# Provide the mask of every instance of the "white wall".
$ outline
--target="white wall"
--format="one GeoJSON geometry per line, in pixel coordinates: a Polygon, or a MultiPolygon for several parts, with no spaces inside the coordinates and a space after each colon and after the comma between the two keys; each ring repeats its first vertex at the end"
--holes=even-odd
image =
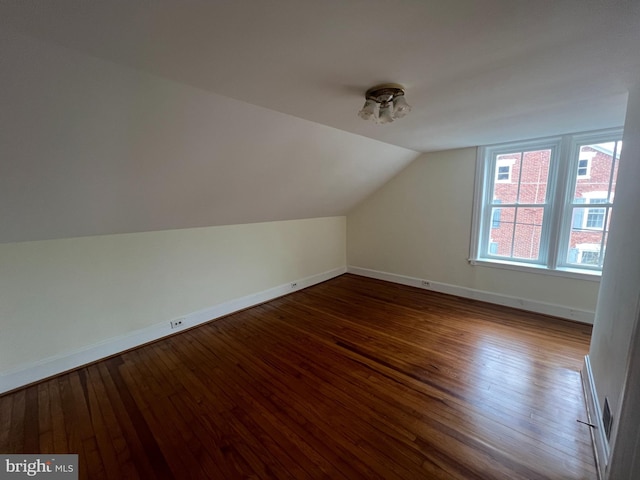
{"type": "Polygon", "coordinates": [[[604,404],[604,398],[608,398],[613,416],[611,464],[608,479],[639,479],[640,440],[638,426],[640,419],[640,379],[638,375],[640,352],[640,331],[638,323],[640,319],[640,194],[638,187],[640,183],[640,86],[630,93],[621,156],[621,161],[616,189],[616,206],[612,218],[600,294],[589,355],[595,389],[600,409],[604,404]],[[630,350],[632,344],[636,348],[630,350]]]}
{"type": "MultiPolygon", "coordinates": [[[[419,155],[415,152],[246,103],[0,29],[0,242],[11,242],[296,219],[345,215],[348,210],[419,155]]],[[[353,117],[360,105],[359,98],[353,107],[353,117]]]]}
{"type": "Polygon", "coordinates": [[[167,327],[170,320],[309,277],[320,277],[324,273],[345,270],[346,229],[345,217],[326,218],[90,237],[16,243],[0,244],[0,317],[2,321],[0,340],[0,377],[24,370],[59,357],[70,355],[109,340],[129,335],[153,325],[167,327]]]}
{"type": "MultiPolygon", "coordinates": [[[[599,282],[470,265],[468,261],[473,198],[476,152],[476,148],[453,150],[424,154],[348,214],[348,265],[439,282],[460,288],[457,292],[478,298],[537,310],[589,322],[596,305],[599,282]]],[[[446,286],[447,291],[456,291],[446,286]]]]}

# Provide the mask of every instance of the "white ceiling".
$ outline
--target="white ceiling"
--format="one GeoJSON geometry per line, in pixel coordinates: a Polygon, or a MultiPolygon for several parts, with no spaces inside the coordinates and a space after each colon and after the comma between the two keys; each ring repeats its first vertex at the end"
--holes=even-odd
{"type": "Polygon", "coordinates": [[[640,77],[640,2],[625,0],[237,0],[106,0],[15,0],[1,2],[1,22],[29,35],[212,92],[417,151],[429,151],[619,125],[623,122],[627,87],[640,77]],[[409,117],[390,125],[380,126],[362,121],[356,115],[368,86],[389,81],[403,84],[408,88],[407,98],[414,108],[409,117]]]}
{"type": "Polygon", "coordinates": [[[343,215],[423,152],[622,125],[628,87],[640,77],[640,1],[611,0],[103,0],[0,0],[0,242],[7,242],[338,215],[343,215]],[[403,83],[414,109],[407,117],[382,127],[357,118],[367,87],[384,82],[403,83]]]}

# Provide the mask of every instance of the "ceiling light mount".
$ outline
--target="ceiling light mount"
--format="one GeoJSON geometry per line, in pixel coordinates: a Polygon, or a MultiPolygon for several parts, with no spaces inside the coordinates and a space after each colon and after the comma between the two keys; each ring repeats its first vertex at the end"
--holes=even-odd
{"type": "Polygon", "coordinates": [[[358,116],[366,120],[370,119],[379,124],[383,124],[392,122],[396,119],[404,117],[411,110],[411,106],[406,102],[405,95],[405,90],[402,85],[393,83],[385,83],[373,87],[367,90],[365,94],[365,103],[358,116]]]}

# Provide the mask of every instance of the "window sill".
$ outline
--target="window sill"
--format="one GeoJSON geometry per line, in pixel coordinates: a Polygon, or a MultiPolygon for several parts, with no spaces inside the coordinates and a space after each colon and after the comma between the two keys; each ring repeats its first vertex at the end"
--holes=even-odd
{"type": "Polygon", "coordinates": [[[595,271],[569,268],[565,267],[556,269],[550,269],[544,266],[531,264],[532,265],[513,262],[495,260],[481,259],[469,259],[470,265],[503,269],[531,273],[569,278],[598,282],[601,280],[601,271],[595,271]]]}

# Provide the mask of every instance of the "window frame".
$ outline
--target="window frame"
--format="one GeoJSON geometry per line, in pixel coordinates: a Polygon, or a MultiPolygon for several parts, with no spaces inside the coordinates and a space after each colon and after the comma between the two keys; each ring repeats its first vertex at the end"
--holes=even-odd
{"type": "MultiPolygon", "coordinates": [[[[601,267],[585,266],[568,263],[568,254],[562,250],[568,245],[572,227],[573,197],[577,181],[588,177],[578,175],[581,145],[622,141],[622,127],[610,129],[544,138],[526,141],[505,143],[478,147],[477,152],[469,263],[472,264],[599,281],[601,274],[601,267]],[[497,156],[503,154],[548,149],[552,149],[550,161],[546,203],[537,205],[538,207],[545,206],[541,234],[539,260],[517,259],[494,255],[489,252],[490,234],[493,224],[491,215],[493,187],[492,182],[496,180],[497,156]]],[[[613,207],[613,198],[604,204],[597,204],[598,208],[613,207]]],[[[590,159],[588,167],[590,172],[592,164],[590,159]]],[[[621,158],[618,152],[616,162],[621,158]]]]}
{"type": "MultiPolygon", "coordinates": [[[[549,244],[547,240],[550,227],[550,213],[549,208],[551,204],[550,193],[554,191],[549,185],[555,185],[556,174],[554,166],[558,164],[557,159],[561,146],[561,137],[553,137],[546,139],[497,145],[481,148],[484,152],[482,161],[485,172],[483,180],[483,186],[491,185],[491,179],[497,178],[496,173],[499,162],[506,160],[497,159],[498,156],[517,152],[525,152],[541,150],[551,150],[548,182],[545,203],[537,204],[519,204],[519,207],[530,206],[534,208],[543,208],[543,221],[541,229],[541,240],[539,250],[539,259],[546,258],[549,244]],[[487,163],[486,158],[493,159],[487,163]]],[[[490,238],[487,222],[483,222],[480,226],[479,251],[484,253],[481,258],[475,259],[496,262],[505,262],[517,264],[527,264],[539,266],[543,264],[542,260],[528,259],[515,259],[491,253],[489,248],[490,238]]],[[[482,216],[486,218],[494,207],[493,195],[493,188],[483,188],[482,197],[482,216]]],[[[501,204],[503,208],[511,208],[512,204],[501,204]]]]}

